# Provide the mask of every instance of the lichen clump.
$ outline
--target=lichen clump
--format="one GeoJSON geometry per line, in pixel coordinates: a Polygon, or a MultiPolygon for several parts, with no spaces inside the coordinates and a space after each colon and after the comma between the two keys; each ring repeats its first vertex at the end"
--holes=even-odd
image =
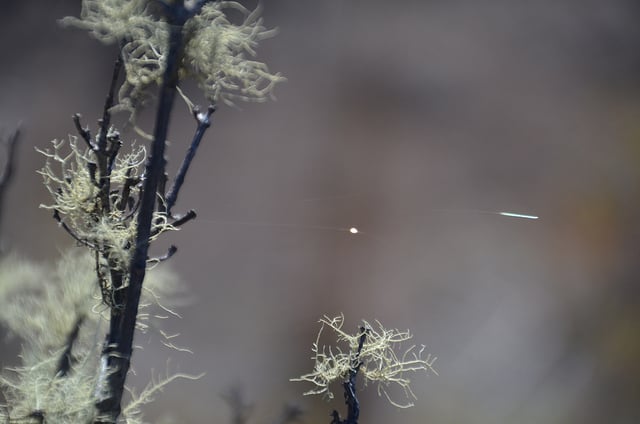
{"type": "MultiPolygon", "coordinates": [[[[94,161],[91,150],[80,146],[76,137],[70,137],[68,142],[56,140],[52,141],[53,150],[39,150],[47,159],[45,166],[39,172],[43,178],[45,186],[52,196],[54,203],[39,205],[43,208],[54,210],[61,223],[69,229],[79,242],[89,247],[93,250],[103,252],[108,250],[112,266],[116,265],[124,269],[128,267],[131,249],[136,233],[136,203],[141,189],[139,185],[130,183],[140,179],[146,155],[144,146],[133,146],[130,152],[116,157],[110,177],[111,193],[106,205],[100,194],[100,185],[95,174],[92,174],[90,165],[94,161]]],[[[174,229],[167,222],[166,216],[156,212],[154,223],[154,238],[164,231],[174,229]]]]}
{"type": "MultiPolygon", "coordinates": [[[[256,53],[258,42],[273,35],[274,31],[264,28],[258,9],[251,11],[235,1],[212,1],[203,5],[199,13],[187,21],[184,27],[185,46],[180,68],[180,78],[194,78],[209,101],[231,103],[235,100],[263,102],[271,97],[274,86],[285,79],[278,73],[271,73],[266,64],[251,59],[256,53]],[[229,12],[243,16],[239,24],[233,24],[227,16],[229,12]]],[[[138,106],[149,86],[159,84],[165,67],[169,36],[169,24],[160,17],[162,13],[154,13],[153,3],[148,0],[83,0],[80,18],[68,17],[62,20],[63,24],[88,30],[96,39],[109,44],[118,43],[121,47],[121,55],[125,65],[126,80],[119,93],[119,107],[133,111],[138,106]]]]}
{"type": "MultiPolygon", "coordinates": [[[[146,153],[144,147],[133,145],[128,153],[121,153],[113,160],[108,181],[110,189],[107,196],[104,195],[104,184],[96,170],[94,152],[87,147],[82,147],[76,137],[70,137],[68,142],[56,140],[52,141],[53,149],[39,150],[47,159],[45,166],[38,172],[42,175],[45,186],[53,198],[53,203],[39,206],[54,211],[54,217],[77,242],[93,251],[95,255],[95,269],[98,276],[99,283],[103,290],[103,301],[110,306],[116,306],[113,301],[113,295],[116,288],[110,278],[114,271],[126,277],[129,267],[137,230],[137,217],[141,187],[140,182],[142,175],[146,153]]],[[[167,213],[156,211],[154,215],[151,239],[155,239],[164,232],[177,229],[168,222],[167,213]]],[[[127,281],[118,284],[117,290],[125,289],[127,281]]],[[[149,259],[151,266],[155,260],[149,259]]]]}

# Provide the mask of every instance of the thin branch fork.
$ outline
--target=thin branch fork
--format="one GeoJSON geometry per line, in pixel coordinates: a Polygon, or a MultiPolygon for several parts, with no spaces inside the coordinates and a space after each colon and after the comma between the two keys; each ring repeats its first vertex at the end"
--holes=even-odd
{"type": "MultiPolygon", "coordinates": [[[[158,211],[172,218],[176,219],[170,224],[175,227],[180,226],[197,217],[195,210],[190,210],[184,215],[175,218],[172,213],[172,209],[177,200],[179,192],[185,180],[186,175],[195,156],[201,141],[206,131],[210,126],[212,121],[211,117],[215,109],[215,105],[210,105],[206,112],[201,112],[199,107],[196,106],[193,110],[193,115],[197,123],[197,127],[188,150],[169,190],[164,197],[164,201],[158,204],[158,211]]],[[[157,189],[159,193],[164,193],[168,177],[165,172],[159,180],[157,189]]],[[[151,235],[156,235],[159,230],[155,230],[151,235]]]]}
{"type": "MultiPolygon", "coordinates": [[[[75,113],[72,118],[75,126],[78,133],[88,146],[90,150],[94,152],[97,162],[98,185],[100,189],[100,194],[99,194],[104,212],[108,212],[111,206],[109,201],[110,183],[110,176],[116,156],[121,145],[118,131],[112,132],[110,130],[111,114],[110,110],[114,105],[115,93],[119,77],[123,66],[123,62],[120,53],[115,62],[110,85],[104,104],[102,118],[98,120],[99,130],[95,141],[92,137],[89,127],[83,127],[81,123],[81,114],[75,113]]],[[[96,174],[95,168],[92,174],[96,174]]]]}
{"type": "Polygon", "coordinates": [[[195,107],[193,111],[193,115],[197,123],[197,128],[189,148],[181,165],[177,173],[171,188],[165,197],[166,211],[169,216],[176,201],[180,190],[183,184],[191,163],[196,153],[204,134],[211,124],[211,117],[215,110],[215,105],[210,105],[206,112],[201,112],[199,108],[195,107]]]}

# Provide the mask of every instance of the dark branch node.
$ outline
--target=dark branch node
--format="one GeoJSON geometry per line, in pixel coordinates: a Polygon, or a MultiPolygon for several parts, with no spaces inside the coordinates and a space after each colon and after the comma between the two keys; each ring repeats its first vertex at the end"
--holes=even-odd
{"type": "Polygon", "coordinates": [[[197,216],[196,212],[194,210],[190,210],[184,215],[176,218],[176,220],[171,223],[172,226],[177,227],[183,225],[187,222],[191,220],[196,218],[197,216]]]}
{"type": "Polygon", "coordinates": [[[202,113],[199,106],[194,107],[192,112],[195,119],[198,125],[204,125],[208,128],[211,123],[211,117],[213,113],[217,110],[215,105],[209,105],[206,112],[202,113]]]}

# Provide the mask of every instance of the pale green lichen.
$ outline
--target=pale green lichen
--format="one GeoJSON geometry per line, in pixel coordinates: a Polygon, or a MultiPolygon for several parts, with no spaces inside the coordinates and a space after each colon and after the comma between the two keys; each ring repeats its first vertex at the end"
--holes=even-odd
{"type": "Polygon", "coordinates": [[[252,101],[263,101],[269,98],[276,84],[284,80],[279,74],[272,74],[264,63],[246,58],[255,56],[258,42],[273,35],[275,31],[266,29],[262,24],[258,9],[251,12],[237,2],[208,2],[202,9],[201,13],[197,15],[188,23],[187,30],[190,37],[185,49],[184,69],[186,73],[196,78],[208,98],[214,101],[220,99],[227,102],[235,100],[252,101]],[[245,20],[239,25],[232,25],[225,14],[225,9],[239,10],[245,20]]]}
{"type": "MultiPolygon", "coordinates": [[[[83,148],[76,137],[70,137],[69,142],[52,140],[53,149],[37,150],[48,158],[45,165],[39,172],[42,176],[45,186],[53,198],[53,203],[40,205],[46,209],[55,210],[77,239],[94,250],[107,254],[109,263],[102,265],[126,270],[129,265],[131,250],[136,234],[137,225],[136,210],[128,207],[109,207],[107,213],[100,194],[99,186],[90,172],[88,166],[92,161],[92,152],[87,148],[83,148]]],[[[133,146],[128,154],[120,154],[116,160],[109,179],[111,188],[109,203],[115,206],[128,201],[121,198],[125,184],[142,174],[146,153],[144,146],[133,146]]],[[[168,222],[166,214],[155,212],[153,221],[152,240],[165,231],[176,230],[168,222]]],[[[140,192],[140,185],[134,185],[129,188],[129,199],[136,200],[140,192]]]]}
{"type": "Polygon", "coordinates": [[[149,8],[150,2],[146,0],[86,0],[82,2],[80,18],[67,17],[62,20],[62,23],[75,26],[87,30],[96,38],[106,43],[115,43],[130,37],[130,35],[134,34],[141,28],[149,28],[148,19],[151,15],[149,8]]]}
{"type": "MultiPolygon", "coordinates": [[[[106,329],[107,316],[101,301],[92,258],[88,252],[75,249],[64,254],[55,267],[44,266],[12,256],[0,259],[0,323],[12,336],[20,338],[22,349],[20,366],[4,369],[0,377],[0,386],[6,405],[0,405],[0,421],[12,419],[8,422],[40,423],[38,416],[41,411],[47,423],[70,423],[89,422],[94,418],[96,381],[100,344],[106,329]],[[59,370],[61,357],[70,346],[70,370],[63,375],[59,370]],[[70,336],[77,325],[79,332],[69,347],[70,336]]],[[[149,270],[139,311],[140,321],[139,330],[147,331],[168,315],[178,315],[170,309],[179,297],[180,287],[174,274],[165,268],[149,270]],[[166,299],[167,304],[159,304],[159,298],[166,299]]],[[[134,396],[125,408],[123,421],[130,424],[143,423],[140,408],[169,382],[177,378],[194,378],[179,372],[151,382],[139,396],[134,396]]]]}
{"type": "MultiPolygon", "coordinates": [[[[274,86],[285,79],[278,73],[271,73],[264,63],[249,59],[255,56],[258,42],[273,35],[274,31],[265,29],[257,9],[252,12],[235,1],[216,1],[206,3],[198,13],[183,26],[186,43],[179,73],[182,78],[194,78],[210,102],[220,101],[231,104],[235,100],[262,102],[271,97],[274,86]],[[239,24],[233,24],[226,15],[232,11],[244,17],[239,24]]],[[[151,85],[158,85],[164,72],[169,35],[169,25],[157,16],[162,14],[153,13],[151,2],[147,0],[83,0],[80,18],[68,17],[62,20],[63,24],[88,30],[94,37],[106,43],[119,43],[126,72],[126,80],[119,93],[119,108],[134,112],[151,85]]]]}
{"type": "Polygon", "coordinates": [[[339,316],[334,318],[324,317],[320,320],[321,327],[312,348],[314,364],[314,368],[312,372],[290,380],[311,382],[315,387],[303,395],[321,394],[331,399],[334,396],[330,387],[336,381],[343,382],[349,378],[349,372],[353,370],[355,356],[361,364],[358,370],[358,376],[362,376],[365,384],[370,383],[377,384],[378,395],[384,395],[395,407],[406,408],[414,405],[410,400],[416,398],[411,388],[408,373],[422,371],[437,374],[433,367],[436,358],[429,355],[424,356],[424,345],[419,348],[412,346],[400,352],[396,351],[402,343],[411,339],[413,335],[407,330],[385,329],[377,320],[375,327],[364,321],[362,327],[366,333],[365,341],[359,354],[357,354],[362,333],[350,334],[343,330],[344,316],[339,316]],[[326,326],[337,335],[337,342],[347,345],[345,351],[339,346],[320,346],[320,340],[326,326]],[[408,401],[401,403],[393,399],[389,392],[390,387],[394,385],[401,389],[408,401]]]}
{"type": "Polygon", "coordinates": [[[95,378],[95,356],[90,353],[96,350],[96,335],[100,318],[91,312],[97,287],[90,259],[86,254],[77,255],[66,254],[54,269],[9,257],[0,263],[0,291],[10,296],[0,296],[0,323],[22,341],[21,366],[5,369],[0,378],[0,387],[7,403],[5,415],[21,422],[38,422],[35,417],[39,411],[45,415],[46,422],[65,423],[87,422],[93,415],[93,402],[91,391],[95,378]],[[69,359],[73,370],[62,376],[59,368],[61,359],[69,346],[70,336],[77,325],[78,331],[69,351],[69,359]]]}
{"type": "MultiPolygon", "coordinates": [[[[97,321],[90,312],[93,305],[91,299],[97,291],[95,273],[87,256],[83,254],[80,258],[69,255],[64,256],[53,270],[48,267],[29,265],[35,272],[42,274],[32,283],[30,289],[18,289],[10,299],[3,299],[8,303],[2,306],[2,320],[12,333],[25,338],[25,362],[39,362],[52,351],[60,349],[79,317],[87,317],[87,321],[97,321]]],[[[2,267],[2,285],[15,285],[15,279],[12,284],[13,274],[9,264],[9,269],[2,267]]]]}

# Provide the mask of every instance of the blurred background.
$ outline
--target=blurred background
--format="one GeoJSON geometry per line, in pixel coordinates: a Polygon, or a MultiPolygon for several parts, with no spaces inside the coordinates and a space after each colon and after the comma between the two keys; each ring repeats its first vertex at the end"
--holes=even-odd
{"type": "MultiPolygon", "coordinates": [[[[167,350],[153,331],[138,338],[131,384],[144,387],[152,371],[176,371],[207,374],[200,381],[172,383],[147,410],[149,421],[169,415],[184,423],[229,422],[230,412],[220,394],[241,386],[256,423],[275,422],[284,404],[293,402],[305,409],[304,423],[328,423],[331,409],[344,410],[340,388],[333,403],[300,395],[310,386],[287,381],[312,369],[311,350],[321,315],[346,314],[346,328],[355,330],[361,319],[378,319],[387,326],[413,330],[415,342],[437,357],[438,376],[414,375],[415,408],[396,410],[371,387],[361,393],[362,423],[640,423],[640,263],[638,256],[640,200],[640,6],[634,0],[568,0],[564,1],[462,0],[383,1],[379,0],[264,0],[265,25],[279,28],[279,34],[261,45],[258,57],[289,80],[276,89],[277,102],[218,108],[175,210],[196,209],[199,218],[155,243],[159,253],[175,243],[180,249],[169,263],[184,284],[189,303],[178,310],[183,318],[166,323],[166,332],[181,332],[177,344],[193,349],[193,355],[167,350]],[[500,210],[539,216],[538,220],[504,217],[500,210]]],[[[99,118],[116,52],[78,30],[60,29],[56,19],[80,13],[78,0],[2,2],[0,49],[0,120],[6,128],[21,120],[24,130],[15,179],[8,196],[1,237],[5,246],[36,261],[53,262],[74,243],[38,205],[50,201],[35,171],[44,161],[33,149],[74,132],[70,114],[80,112],[88,124],[99,118]]],[[[184,105],[176,103],[168,160],[177,168],[195,126],[184,105]]],[[[3,348],[2,365],[16,364],[16,346],[3,348]]],[[[197,89],[185,86],[198,102],[197,89]]]]}

